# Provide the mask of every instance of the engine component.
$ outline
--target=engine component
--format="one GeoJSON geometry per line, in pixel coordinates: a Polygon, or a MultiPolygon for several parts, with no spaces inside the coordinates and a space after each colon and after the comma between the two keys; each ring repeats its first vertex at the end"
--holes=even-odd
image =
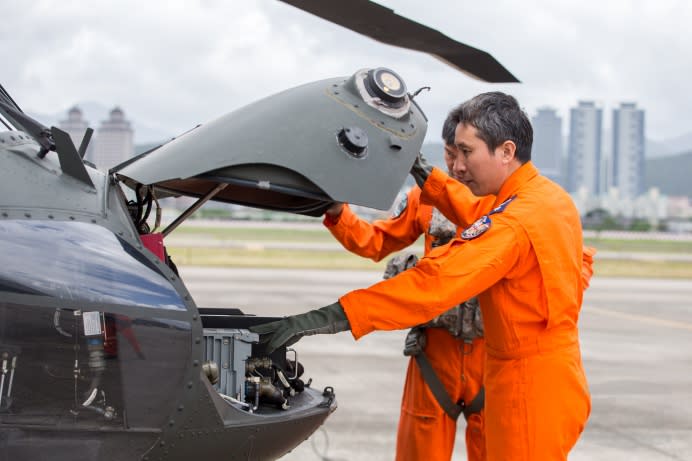
{"type": "Polygon", "coordinates": [[[12,402],[12,398],[11,396],[15,373],[17,367],[18,351],[11,349],[3,350],[0,356],[2,360],[0,374],[0,411],[8,410],[11,406],[12,402]]]}
{"type": "Polygon", "coordinates": [[[87,338],[88,364],[89,368],[94,372],[99,373],[105,369],[105,363],[104,342],[102,337],[91,337],[87,338]]]}
{"type": "Polygon", "coordinates": [[[259,369],[272,369],[272,361],[270,357],[251,357],[246,361],[245,372],[246,370],[246,375],[250,375],[254,373],[259,369]]]}
{"type": "Polygon", "coordinates": [[[346,151],[350,155],[357,158],[363,158],[367,153],[368,139],[367,132],[356,126],[342,128],[337,135],[338,142],[346,151]]]}
{"type": "Polygon", "coordinates": [[[258,341],[259,337],[257,334],[244,329],[208,329],[204,329],[204,361],[216,364],[219,376],[218,382],[212,383],[218,392],[240,401],[245,401],[245,389],[246,361],[252,356],[252,344],[258,341]]]}
{"type": "Polygon", "coordinates": [[[362,69],[356,72],[349,80],[350,84],[355,88],[364,102],[371,107],[386,115],[399,119],[407,115],[411,105],[406,86],[402,78],[393,71],[386,68],[381,67],[374,69],[362,69]]]}
{"type": "Polygon", "coordinates": [[[392,70],[380,67],[381,68],[371,69],[367,72],[367,76],[364,81],[368,93],[379,98],[387,103],[392,107],[400,107],[406,103],[407,88],[402,79],[392,70]]]}
{"type": "Polygon", "coordinates": [[[274,405],[279,408],[285,410],[291,407],[285,395],[283,390],[273,384],[269,378],[250,377],[246,383],[246,395],[248,400],[253,400],[259,404],[262,403],[274,405]]]}
{"type": "Polygon", "coordinates": [[[253,350],[253,343],[257,346],[259,336],[245,329],[204,328],[205,354],[202,370],[222,398],[230,404],[250,412],[256,412],[262,404],[285,410],[290,408],[290,398],[310,387],[300,379],[305,369],[298,361],[297,351],[283,348],[267,356],[260,346],[253,350]]]}
{"type": "Polygon", "coordinates": [[[8,353],[3,351],[2,356],[2,375],[0,378],[0,404],[2,398],[4,389],[6,376],[8,371],[8,353]]]}
{"type": "Polygon", "coordinates": [[[220,375],[218,366],[215,362],[211,361],[205,361],[202,366],[203,371],[209,380],[212,385],[217,385],[220,379],[220,375]]]}

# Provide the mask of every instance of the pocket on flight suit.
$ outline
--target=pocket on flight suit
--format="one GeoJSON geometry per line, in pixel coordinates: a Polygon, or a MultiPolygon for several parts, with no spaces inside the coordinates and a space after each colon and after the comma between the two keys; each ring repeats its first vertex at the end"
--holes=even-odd
{"type": "Polygon", "coordinates": [[[530,424],[528,413],[527,389],[530,384],[530,376],[528,375],[526,359],[493,359],[489,358],[486,363],[486,397],[485,420],[486,445],[489,458],[495,459],[530,460],[529,455],[532,443],[530,424]]]}

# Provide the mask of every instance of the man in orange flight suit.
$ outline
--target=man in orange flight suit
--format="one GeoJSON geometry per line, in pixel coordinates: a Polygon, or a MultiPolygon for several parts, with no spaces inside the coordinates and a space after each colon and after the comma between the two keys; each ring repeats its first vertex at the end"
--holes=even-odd
{"type": "MultiPolygon", "coordinates": [[[[485,461],[485,442],[483,428],[483,395],[478,395],[482,385],[485,351],[478,302],[461,303],[453,315],[476,320],[477,326],[469,324],[465,331],[453,335],[448,329],[438,327],[416,328],[409,334],[409,338],[416,334],[425,335],[419,341],[424,345],[423,352],[453,403],[463,402],[465,410],[467,459],[471,461],[485,461]]],[[[420,188],[414,187],[407,193],[392,218],[371,223],[359,218],[347,205],[338,204],[325,213],[324,225],[347,250],[364,257],[377,261],[414,243],[421,235],[425,235],[425,255],[433,248],[446,243],[461,232],[432,206],[419,204],[420,188]]],[[[397,436],[396,461],[411,460],[448,461],[452,457],[456,432],[456,418],[448,414],[438,401],[425,379],[415,358],[411,357],[407,370],[397,436]]],[[[448,119],[443,126],[442,135],[445,146],[445,160],[450,176],[454,176],[453,166],[455,157],[454,136],[456,123],[448,119]]],[[[485,199],[487,212],[491,210],[494,198],[485,199]]]]}
{"type": "Polygon", "coordinates": [[[488,461],[521,460],[565,460],[584,428],[590,412],[590,397],[581,360],[577,323],[584,290],[583,241],[580,218],[572,200],[564,190],[538,173],[530,159],[533,132],[529,120],[513,97],[499,92],[481,94],[462,104],[449,115],[458,121],[454,138],[463,164],[462,185],[437,169],[429,169],[420,159],[411,171],[422,189],[421,202],[433,204],[457,225],[470,225],[450,244],[434,249],[413,268],[366,289],[352,291],[331,305],[258,327],[269,349],[294,342],[305,335],[351,330],[356,339],[372,331],[404,328],[427,321],[460,301],[478,295],[484,320],[486,349],[485,379],[486,399],[485,409],[486,453],[488,461]],[[485,215],[478,196],[495,195],[495,208],[485,215]]]}

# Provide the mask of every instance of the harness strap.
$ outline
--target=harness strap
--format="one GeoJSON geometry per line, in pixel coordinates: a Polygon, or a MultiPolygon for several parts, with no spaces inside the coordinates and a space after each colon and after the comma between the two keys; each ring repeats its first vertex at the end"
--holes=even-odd
{"type": "MultiPolygon", "coordinates": [[[[424,379],[439,404],[448,416],[453,420],[457,420],[459,416],[464,410],[464,405],[463,401],[459,403],[454,403],[422,350],[415,357],[419,368],[424,379]]],[[[474,403],[478,398],[476,396],[474,403]]]]}
{"type": "Polygon", "coordinates": [[[479,413],[484,407],[484,403],[485,393],[484,386],[481,386],[478,392],[470,404],[466,405],[463,409],[464,416],[467,421],[472,414],[479,413]]]}

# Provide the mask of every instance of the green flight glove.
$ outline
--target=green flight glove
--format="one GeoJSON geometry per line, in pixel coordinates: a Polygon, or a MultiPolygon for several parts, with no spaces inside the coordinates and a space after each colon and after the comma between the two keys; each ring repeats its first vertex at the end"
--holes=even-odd
{"type": "Polygon", "coordinates": [[[418,186],[422,189],[427,179],[432,172],[433,167],[429,165],[422,153],[419,153],[417,157],[410,170],[410,173],[415,180],[418,186]]]}
{"type": "Polygon", "coordinates": [[[298,341],[301,337],[318,334],[333,334],[338,332],[350,330],[350,324],[342,307],[338,301],[336,303],[298,315],[286,317],[280,320],[250,327],[250,331],[260,334],[260,343],[267,343],[266,351],[268,355],[282,345],[290,346],[298,341]]]}

